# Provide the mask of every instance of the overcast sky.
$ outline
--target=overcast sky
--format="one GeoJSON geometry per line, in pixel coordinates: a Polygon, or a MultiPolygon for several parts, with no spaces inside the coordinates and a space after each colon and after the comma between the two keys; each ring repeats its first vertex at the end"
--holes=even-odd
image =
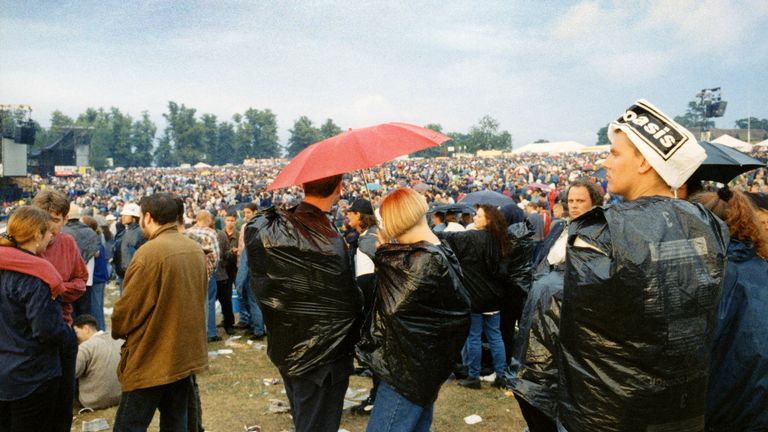
{"type": "Polygon", "coordinates": [[[282,143],[296,118],[305,114],[317,124],[330,117],[343,128],[367,126],[388,121],[441,124],[446,132],[465,132],[486,113],[512,134],[515,148],[537,139],[577,141],[594,145],[597,131],[639,98],[646,98],[671,116],[682,114],[699,89],[720,86],[728,106],[725,117],[717,120],[718,127],[733,127],[734,120],[748,116],[768,118],[768,1],[680,0],[595,2],[513,1],[486,2],[244,1],[179,2],[175,1],[0,1],[0,103],[31,104],[34,119],[47,126],[53,109],[74,117],[89,107],[118,107],[136,118],[146,109],[161,128],[169,99],[225,119],[248,108],[271,109],[277,116],[282,143]]]}

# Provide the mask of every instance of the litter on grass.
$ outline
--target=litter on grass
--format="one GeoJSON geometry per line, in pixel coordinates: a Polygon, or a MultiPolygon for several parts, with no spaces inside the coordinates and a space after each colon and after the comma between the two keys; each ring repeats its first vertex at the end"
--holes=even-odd
{"type": "Polygon", "coordinates": [[[478,415],[474,414],[464,418],[465,423],[470,425],[477,424],[481,422],[482,422],[482,418],[478,415]]]}

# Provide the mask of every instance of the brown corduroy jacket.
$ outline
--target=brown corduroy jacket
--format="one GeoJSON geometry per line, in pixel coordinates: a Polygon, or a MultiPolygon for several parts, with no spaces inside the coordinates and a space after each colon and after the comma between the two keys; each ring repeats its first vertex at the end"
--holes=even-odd
{"type": "Polygon", "coordinates": [[[126,272],[122,297],[115,305],[112,318],[112,336],[116,339],[125,339],[117,372],[123,392],[169,384],[207,369],[206,307],[208,282],[205,257],[199,245],[178,232],[175,224],[168,224],[159,228],[143,246],[137,250],[126,272]]]}

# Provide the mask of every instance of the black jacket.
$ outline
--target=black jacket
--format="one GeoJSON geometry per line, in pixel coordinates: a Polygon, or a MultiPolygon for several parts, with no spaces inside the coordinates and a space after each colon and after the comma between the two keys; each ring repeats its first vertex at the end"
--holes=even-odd
{"type": "Polygon", "coordinates": [[[354,282],[354,275],[348,259],[344,240],[325,214],[314,206],[304,203],[288,210],[269,208],[246,224],[245,243],[251,275],[251,285],[261,306],[268,335],[268,354],[273,363],[284,373],[293,376],[305,375],[320,367],[352,356],[354,345],[358,338],[362,307],[361,295],[354,282]]]}
{"type": "Polygon", "coordinates": [[[404,397],[417,405],[426,406],[435,401],[442,384],[450,375],[468,334],[470,309],[469,300],[461,280],[461,271],[458,261],[451,251],[443,246],[422,242],[409,245],[385,244],[377,250],[375,262],[377,267],[376,296],[372,326],[359,346],[359,354],[378,376],[404,397]]]}

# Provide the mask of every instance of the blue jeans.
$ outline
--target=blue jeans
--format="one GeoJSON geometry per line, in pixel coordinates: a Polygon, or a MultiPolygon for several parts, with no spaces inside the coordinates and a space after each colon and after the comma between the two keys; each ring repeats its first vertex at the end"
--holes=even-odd
{"type": "Polygon", "coordinates": [[[376,398],[373,410],[365,432],[429,432],[433,417],[434,403],[424,407],[415,404],[402,396],[384,381],[380,381],[376,394],[376,398]]]}
{"type": "Polygon", "coordinates": [[[153,418],[155,411],[159,409],[160,413],[160,431],[188,431],[188,412],[189,398],[193,397],[191,377],[188,377],[169,384],[126,392],[122,393],[119,405],[115,417],[113,432],[131,432],[146,431],[153,418]]]}
{"type": "Polygon", "coordinates": [[[96,320],[98,324],[98,330],[106,331],[104,315],[104,291],[106,283],[96,283],[90,288],[91,294],[91,314],[96,320]]]}
{"type": "Polygon", "coordinates": [[[481,336],[484,333],[489,344],[492,356],[494,369],[497,376],[503,376],[506,365],[506,358],[504,346],[500,331],[500,314],[485,315],[477,313],[472,313],[469,335],[465,347],[466,356],[464,360],[468,368],[468,373],[469,377],[479,377],[481,366],[482,353],[481,336]]]}
{"type": "Polygon", "coordinates": [[[246,300],[250,314],[250,323],[252,331],[255,335],[264,335],[265,333],[263,315],[255,295],[250,285],[250,277],[246,277],[245,284],[241,289],[246,300]]]}
{"type": "Polygon", "coordinates": [[[214,273],[209,280],[208,287],[207,298],[208,304],[206,317],[207,321],[207,335],[209,338],[217,336],[216,326],[216,322],[215,305],[216,301],[217,287],[216,274],[214,273]]]}

